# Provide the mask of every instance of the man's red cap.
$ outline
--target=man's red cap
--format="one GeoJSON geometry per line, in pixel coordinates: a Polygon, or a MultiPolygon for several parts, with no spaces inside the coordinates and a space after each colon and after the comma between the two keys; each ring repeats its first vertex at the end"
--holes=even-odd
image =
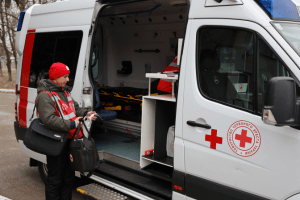
{"type": "Polygon", "coordinates": [[[70,74],[70,70],[69,70],[68,66],[65,65],[65,64],[58,62],[57,63],[53,63],[49,70],[49,78],[50,80],[54,80],[54,79],[58,78],[67,74],[70,74]]]}

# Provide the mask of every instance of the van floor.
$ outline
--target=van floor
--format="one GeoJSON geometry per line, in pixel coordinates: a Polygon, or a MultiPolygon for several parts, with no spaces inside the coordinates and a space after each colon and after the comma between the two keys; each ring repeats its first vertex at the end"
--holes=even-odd
{"type": "Polygon", "coordinates": [[[137,141],[131,138],[123,136],[113,132],[104,132],[106,133],[101,133],[93,134],[93,138],[96,144],[97,150],[99,151],[103,151],[110,152],[110,153],[134,160],[139,162],[140,160],[140,141],[137,141]]]}

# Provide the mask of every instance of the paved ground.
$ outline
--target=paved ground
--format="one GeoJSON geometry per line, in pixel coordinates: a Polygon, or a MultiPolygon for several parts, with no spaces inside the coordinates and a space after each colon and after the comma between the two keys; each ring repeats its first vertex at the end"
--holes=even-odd
{"type": "MultiPolygon", "coordinates": [[[[15,94],[9,93],[0,93],[0,196],[2,196],[14,200],[41,200],[45,199],[44,194],[44,185],[39,175],[37,167],[29,167],[29,158],[23,155],[20,151],[16,140],[14,131],[13,122],[15,118],[14,110],[15,100],[15,94]]],[[[89,199],[76,192],[74,187],[73,192],[73,200],[80,200],[89,199]]]]}

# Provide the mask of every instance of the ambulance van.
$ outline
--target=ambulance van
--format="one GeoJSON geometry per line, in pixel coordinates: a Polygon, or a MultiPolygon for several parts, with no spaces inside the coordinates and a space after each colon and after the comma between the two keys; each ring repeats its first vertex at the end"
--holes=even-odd
{"type": "Polygon", "coordinates": [[[47,176],[46,156],[27,149],[22,142],[29,126],[40,79],[48,79],[48,71],[52,63],[61,62],[67,65],[71,70],[69,86],[72,97],[83,107],[93,110],[113,110],[117,112],[116,119],[91,123],[90,131],[99,152],[101,164],[90,178],[93,182],[80,189],[100,198],[101,189],[89,190],[90,186],[98,189],[102,185],[138,199],[253,199],[300,200],[300,192],[300,95],[300,0],[294,0],[91,0],[66,0],[44,5],[36,4],[21,12],[16,37],[16,46],[19,56],[16,84],[15,123],[15,133],[21,152],[30,158],[30,166],[37,166],[43,181],[47,176]],[[168,86],[168,91],[159,88],[168,86]]]}

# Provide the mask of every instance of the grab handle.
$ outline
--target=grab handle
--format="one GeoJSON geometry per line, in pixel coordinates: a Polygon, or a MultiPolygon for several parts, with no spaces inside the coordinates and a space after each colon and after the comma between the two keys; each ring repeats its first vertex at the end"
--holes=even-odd
{"type": "Polygon", "coordinates": [[[194,121],[187,121],[187,124],[194,127],[199,127],[207,129],[211,129],[211,126],[207,124],[201,124],[194,121]]]}

